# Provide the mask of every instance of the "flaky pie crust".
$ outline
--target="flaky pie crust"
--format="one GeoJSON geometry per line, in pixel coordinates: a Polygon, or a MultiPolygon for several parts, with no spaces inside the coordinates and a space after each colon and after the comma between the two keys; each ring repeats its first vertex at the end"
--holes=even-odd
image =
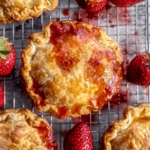
{"type": "Polygon", "coordinates": [[[28,19],[35,18],[39,17],[43,12],[43,11],[47,11],[52,10],[57,7],[58,1],[59,0],[0,0],[0,23],[4,23],[4,24],[13,22],[15,21],[20,22],[28,19]]]}
{"type": "MultiPolygon", "coordinates": [[[[120,81],[122,78],[122,72],[121,70],[123,58],[118,45],[115,41],[108,37],[102,28],[87,24],[83,22],[69,21],[65,21],[63,22],[55,22],[48,24],[43,28],[42,32],[36,33],[29,36],[29,42],[28,46],[24,48],[21,55],[22,63],[20,71],[21,79],[25,87],[26,92],[34,101],[34,106],[40,111],[47,111],[51,114],[59,118],[65,118],[69,116],[76,117],[89,113],[93,110],[97,110],[101,108],[112,96],[114,94],[119,91],[120,87],[120,81]],[[75,42],[69,45],[70,50],[66,54],[70,53],[71,57],[77,54],[80,58],[77,64],[69,71],[62,71],[64,68],[58,66],[53,58],[55,46],[50,40],[51,36],[51,32],[50,27],[53,24],[58,25],[62,24],[68,29],[67,25],[76,28],[76,26],[80,26],[82,30],[88,32],[92,32],[91,36],[96,29],[95,34],[98,34],[98,39],[87,37],[89,41],[83,44],[83,43],[72,41],[79,38],[79,35],[84,39],[84,33],[80,32],[77,36],[73,36],[69,39],[70,34],[66,35],[67,42],[75,42]],[[107,49],[112,54],[113,52],[113,58],[108,62],[106,57],[102,58],[102,63],[108,67],[99,82],[94,83],[90,82],[91,78],[89,80],[85,78],[84,74],[86,67],[85,63],[89,60],[95,49],[99,49],[100,46],[103,49],[102,54],[107,49]],[[108,83],[113,83],[110,96],[106,94],[100,98],[105,98],[102,103],[102,104],[93,98],[96,92],[104,92],[98,89],[97,84],[104,86],[108,83]],[[35,87],[36,88],[43,92],[46,99],[42,99],[42,96],[35,91],[35,87]],[[38,86],[33,87],[35,79],[37,83],[38,81],[38,86]],[[112,65],[116,70],[110,69],[112,65]],[[74,45],[78,48],[78,49],[74,49],[74,45]],[[109,81],[114,79],[114,81],[109,81]],[[79,53],[75,53],[79,51],[79,53]]],[[[61,44],[63,44],[66,46],[68,46],[65,42],[61,44]]],[[[96,56],[101,58],[101,55],[96,56]]],[[[71,59],[68,61],[72,61],[72,58],[71,59]]],[[[89,74],[87,72],[87,77],[89,74]]]]}
{"type": "Polygon", "coordinates": [[[145,103],[146,104],[141,104],[134,107],[130,106],[125,109],[123,118],[118,121],[113,122],[109,127],[108,129],[104,134],[102,140],[102,145],[101,150],[149,150],[150,148],[150,105],[145,103]]]}
{"type": "MultiPolygon", "coordinates": [[[[45,141],[42,141],[41,136],[41,133],[39,133],[38,128],[42,127],[40,126],[42,125],[46,126],[49,131],[50,134],[53,134],[52,128],[44,118],[38,116],[27,109],[6,109],[8,110],[0,111],[0,149],[11,150],[54,150],[54,149],[49,147],[49,148],[45,146],[45,141]]],[[[46,132],[43,130],[41,131],[43,132],[42,134],[46,132]]]]}

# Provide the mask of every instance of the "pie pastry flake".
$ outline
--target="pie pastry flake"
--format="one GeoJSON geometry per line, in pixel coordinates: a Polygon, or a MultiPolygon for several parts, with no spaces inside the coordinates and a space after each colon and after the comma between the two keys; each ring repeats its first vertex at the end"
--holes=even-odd
{"type": "Polygon", "coordinates": [[[38,17],[45,11],[53,10],[57,5],[58,4],[58,0],[0,0],[0,23],[10,23],[15,21],[19,22],[23,21],[27,19],[36,18],[38,17]]]}
{"type": "Polygon", "coordinates": [[[55,139],[53,137],[53,132],[51,127],[45,119],[36,115],[29,110],[27,109],[7,109],[9,110],[1,111],[0,114],[0,148],[10,150],[36,150],[40,149],[41,150],[57,150],[57,147],[55,139]]]}
{"type": "Polygon", "coordinates": [[[23,83],[25,86],[28,95],[34,100],[34,104],[37,109],[41,111],[47,111],[51,114],[59,118],[65,118],[69,116],[76,117],[81,115],[90,113],[93,110],[97,110],[101,108],[112,96],[114,94],[119,91],[120,87],[120,81],[122,78],[122,72],[121,68],[123,59],[118,44],[113,40],[107,36],[102,28],[91,25],[81,22],[63,21],[65,22],[53,22],[48,24],[44,27],[42,32],[30,35],[29,40],[29,44],[22,52],[22,63],[20,71],[23,83]]]}
{"type": "Polygon", "coordinates": [[[140,104],[140,105],[133,107],[130,106],[125,109],[123,118],[118,121],[113,122],[109,127],[107,131],[104,133],[102,142],[102,146],[101,150],[149,150],[150,148],[150,105],[148,104],[140,104]]]}

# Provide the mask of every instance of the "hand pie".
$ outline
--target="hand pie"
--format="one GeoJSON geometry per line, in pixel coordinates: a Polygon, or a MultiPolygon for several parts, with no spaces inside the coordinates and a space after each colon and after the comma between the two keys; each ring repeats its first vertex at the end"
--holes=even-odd
{"type": "Polygon", "coordinates": [[[0,149],[11,150],[57,150],[57,147],[56,142],[53,137],[53,134],[52,129],[48,123],[44,118],[40,117],[39,117],[27,109],[7,109],[9,110],[1,111],[0,112],[0,149]]]}
{"type": "Polygon", "coordinates": [[[105,134],[103,135],[102,146],[101,150],[149,150],[150,148],[150,105],[148,104],[141,104],[135,107],[128,107],[125,109],[123,118],[121,120],[113,122],[109,127],[105,134]]]}
{"type": "Polygon", "coordinates": [[[25,20],[28,19],[39,17],[43,12],[44,11],[52,10],[53,9],[57,6],[58,2],[58,0],[0,0],[0,23],[10,23],[15,21],[20,22],[25,20]]]}
{"type": "Polygon", "coordinates": [[[29,44],[22,52],[22,63],[20,73],[21,71],[22,80],[28,95],[34,100],[34,105],[38,110],[43,111],[47,111],[51,114],[59,118],[65,118],[69,116],[75,117],[89,113],[93,110],[99,110],[115,93],[119,91],[120,87],[120,82],[119,82],[122,77],[122,73],[121,68],[123,59],[118,44],[113,40],[107,36],[102,28],[91,25],[81,22],[76,22],[66,21],[64,22],[53,22],[48,24],[44,27],[42,32],[32,34],[29,38],[29,44]]]}

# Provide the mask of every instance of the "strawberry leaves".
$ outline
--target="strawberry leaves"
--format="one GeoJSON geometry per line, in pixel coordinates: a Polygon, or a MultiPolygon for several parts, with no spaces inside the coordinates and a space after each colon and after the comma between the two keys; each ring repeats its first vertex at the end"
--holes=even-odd
{"type": "Polygon", "coordinates": [[[6,59],[6,56],[11,53],[11,49],[10,51],[9,46],[12,44],[7,42],[7,38],[3,37],[0,37],[0,59],[6,59]]]}

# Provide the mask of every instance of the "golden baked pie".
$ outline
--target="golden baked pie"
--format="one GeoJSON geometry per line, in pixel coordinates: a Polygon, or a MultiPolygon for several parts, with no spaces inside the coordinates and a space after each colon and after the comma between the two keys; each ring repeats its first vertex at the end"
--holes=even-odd
{"type": "Polygon", "coordinates": [[[22,51],[22,55],[21,76],[26,90],[28,94],[34,101],[34,105],[38,110],[43,111],[47,111],[51,114],[59,118],[65,118],[69,116],[76,117],[81,115],[90,113],[93,110],[99,110],[115,93],[119,91],[120,87],[120,82],[119,82],[122,77],[122,72],[121,68],[123,59],[118,44],[113,40],[107,36],[102,28],[87,24],[83,22],[77,22],[65,21],[63,22],[53,22],[48,24],[44,27],[42,32],[33,34],[29,36],[29,45],[22,51]]]}
{"type": "Polygon", "coordinates": [[[27,19],[35,18],[40,16],[43,12],[44,11],[52,10],[53,9],[57,6],[58,2],[58,0],[0,0],[0,23],[10,23],[16,21],[18,22],[23,21],[27,19]]]}
{"type": "Polygon", "coordinates": [[[56,142],[53,137],[53,134],[51,126],[48,123],[44,118],[38,116],[27,109],[7,109],[9,110],[0,111],[0,149],[10,150],[57,150],[57,146],[56,142]]]}
{"type": "Polygon", "coordinates": [[[150,105],[148,104],[141,104],[135,107],[128,107],[125,109],[123,118],[121,120],[113,122],[109,127],[105,134],[103,135],[102,146],[101,150],[149,150],[150,148],[150,105]]]}

